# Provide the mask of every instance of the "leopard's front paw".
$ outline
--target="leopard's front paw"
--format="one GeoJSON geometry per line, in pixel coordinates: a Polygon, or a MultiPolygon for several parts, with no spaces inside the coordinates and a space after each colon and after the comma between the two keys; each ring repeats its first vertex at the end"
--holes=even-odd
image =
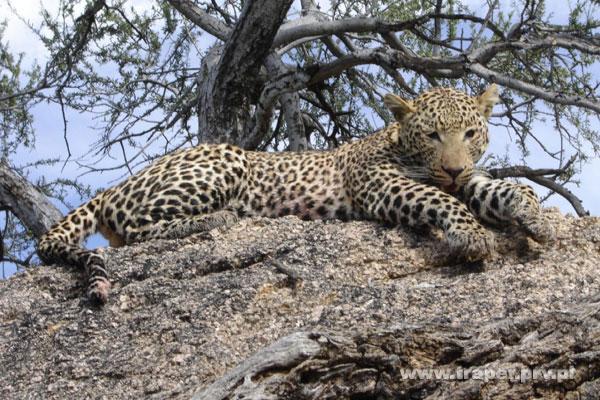
{"type": "Polygon", "coordinates": [[[449,230],[446,235],[449,246],[453,255],[457,257],[463,258],[467,261],[479,261],[487,258],[493,253],[495,246],[495,242],[492,233],[480,226],[470,228],[463,228],[461,227],[449,230]]]}
{"type": "Polygon", "coordinates": [[[519,190],[514,197],[512,210],[511,214],[517,224],[535,240],[542,243],[554,241],[556,235],[554,227],[550,223],[543,214],[539,201],[532,188],[525,185],[521,185],[519,190]]]}
{"type": "Polygon", "coordinates": [[[556,237],[556,233],[554,228],[550,222],[540,213],[537,213],[537,215],[527,218],[520,218],[518,221],[520,226],[536,241],[542,243],[553,242],[556,237]]]}

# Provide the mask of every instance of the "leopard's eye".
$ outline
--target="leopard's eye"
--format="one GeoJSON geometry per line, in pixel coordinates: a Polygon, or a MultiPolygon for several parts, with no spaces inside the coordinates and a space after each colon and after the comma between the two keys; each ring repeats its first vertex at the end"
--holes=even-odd
{"type": "Polygon", "coordinates": [[[441,138],[438,132],[434,131],[435,132],[432,132],[427,135],[430,139],[434,140],[441,141],[441,138]]]}
{"type": "Polygon", "coordinates": [[[476,133],[474,129],[471,129],[467,131],[464,136],[466,139],[470,139],[474,137],[476,133]]]}

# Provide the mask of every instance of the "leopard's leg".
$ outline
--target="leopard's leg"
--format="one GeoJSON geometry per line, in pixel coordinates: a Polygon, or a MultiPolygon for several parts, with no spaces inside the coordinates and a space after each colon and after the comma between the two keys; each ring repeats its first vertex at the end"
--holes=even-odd
{"type": "Polygon", "coordinates": [[[90,300],[94,303],[103,304],[107,300],[111,285],[108,279],[108,273],[106,269],[104,257],[95,250],[88,250],[83,248],[78,245],[55,239],[43,237],[38,244],[37,249],[38,254],[43,261],[47,263],[58,262],[66,262],[79,268],[83,269],[88,280],[87,287],[87,294],[90,300]]]}
{"type": "Polygon", "coordinates": [[[493,179],[483,176],[475,176],[465,185],[460,196],[468,206],[472,213],[485,222],[498,225],[507,224],[516,224],[520,226],[533,238],[540,242],[552,241],[555,236],[555,230],[542,213],[539,201],[534,191],[530,186],[499,179],[493,179]]]}
{"type": "Polygon", "coordinates": [[[132,223],[124,227],[124,241],[128,244],[154,239],[171,239],[182,238],[195,233],[205,232],[220,226],[230,226],[238,221],[238,215],[233,204],[244,192],[246,186],[248,163],[243,153],[227,146],[220,149],[220,153],[212,155],[211,164],[194,166],[194,175],[183,176],[176,180],[168,182],[155,191],[131,212],[132,223]]]}
{"type": "Polygon", "coordinates": [[[87,293],[91,301],[97,303],[103,303],[107,300],[111,285],[108,278],[104,257],[95,250],[88,250],[81,246],[84,239],[97,230],[97,216],[99,212],[100,200],[97,196],[89,202],[74,210],[59,223],[53,227],[40,238],[37,245],[37,252],[41,260],[47,263],[68,263],[83,270],[88,280],[87,293]]]}
{"type": "Polygon", "coordinates": [[[197,233],[205,232],[220,227],[227,227],[236,223],[239,219],[237,212],[228,209],[224,209],[203,215],[191,215],[179,214],[166,218],[158,216],[158,222],[151,222],[148,218],[140,217],[137,221],[137,228],[126,228],[125,241],[128,244],[154,239],[173,239],[182,238],[197,233]]]}
{"type": "Polygon", "coordinates": [[[484,228],[469,211],[465,204],[435,187],[419,183],[405,177],[398,173],[392,173],[388,171],[384,179],[371,179],[355,197],[362,210],[368,217],[385,222],[407,226],[428,226],[442,229],[453,254],[461,256],[470,261],[474,261],[484,259],[494,251],[494,239],[491,233],[484,228]]]}

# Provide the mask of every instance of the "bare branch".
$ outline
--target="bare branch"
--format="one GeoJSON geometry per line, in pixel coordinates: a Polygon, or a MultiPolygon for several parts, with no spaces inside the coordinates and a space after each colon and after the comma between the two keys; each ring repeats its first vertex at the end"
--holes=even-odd
{"type": "Polygon", "coordinates": [[[168,0],[169,4],[170,4],[183,15],[196,25],[217,38],[225,42],[231,33],[232,29],[224,23],[203,11],[191,1],[187,0],[168,0]]]}
{"type": "Polygon", "coordinates": [[[576,212],[580,217],[589,215],[589,211],[585,209],[580,199],[564,186],[549,178],[543,175],[556,175],[564,172],[564,169],[542,169],[538,170],[525,166],[513,166],[509,167],[492,169],[488,171],[494,178],[500,179],[508,177],[519,177],[528,179],[557,193],[566,199],[573,207],[576,212]]]}
{"type": "MultiPolygon", "coordinates": [[[[279,101],[285,118],[287,130],[286,133],[289,140],[289,150],[294,151],[300,151],[308,149],[309,145],[305,132],[299,100],[298,92],[282,93],[279,101]]],[[[281,60],[274,55],[270,55],[266,60],[265,64],[270,74],[277,74],[286,70],[285,66],[281,60]]]]}
{"type": "Polygon", "coordinates": [[[373,32],[382,34],[403,31],[423,24],[435,18],[453,20],[467,20],[482,24],[489,28],[495,34],[501,38],[505,37],[500,29],[490,22],[478,17],[467,14],[441,14],[431,13],[415,18],[404,21],[392,23],[387,22],[378,18],[351,18],[339,20],[313,22],[289,26],[285,25],[281,28],[274,41],[273,46],[278,47],[307,36],[317,36],[337,34],[352,32],[356,33],[373,32]]]}
{"type": "Polygon", "coordinates": [[[557,92],[528,83],[492,70],[478,63],[474,63],[465,66],[466,69],[485,79],[490,82],[496,82],[503,86],[508,87],[553,103],[567,105],[571,105],[588,109],[600,114],[600,102],[589,100],[580,96],[575,96],[557,92]]]}
{"type": "Polygon", "coordinates": [[[384,48],[376,48],[374,49],[362,49],[339,58],[327,64],[320,66],[313,75],[309,83],[311,85],[338,74],[343,71],[358,65],[371,64],[375,64],[383,66],[403,67],[421,72],[425,71],[432,76],[441,77],[450,77],[457,78],[464,75],[463,65],[460,57],[432,58],[413,56],[398,51],[394,51],[384,48]]]}
{"type": "Polygon", "coordinates": [[[252,148],[258,145],[263,134],[267,129],[270,119],[271,113],[276,101],[282,94],[297,91],[306,87],[311,77],[310,73],[302,72],[287,72],[278,76],[270,82],[265,85],[262,91],[256,106],[254,122],[242,145],[245,147],[252,148]]]}
{"type": "Polygon", "coordinates": [[[289,151],[303,151],[309,149],[310,145],[306,137],[299,101],[299,97],[298,93],[287,93],[282,95],[279,101],[283,111],[287,128],[286,134],[289,139],[289,151]]]}
{"type": "Polygon", "coordinates": [[[501,52],[511,50],[523,50],[528,51],[546,48],[561,48],[577,50],[590,55],[600,55],[600,45],[589,41],[564,35],[560,36],[556,35],[548,35],[543,38],[527,38],[527,41],[514,40],[510,41],[502,41],[492,42],[481,46],[469,53],[465,53],[465,57],[472,62],[478,62],[485,65],[495,56],[501,52]]]}
{"type": "MultiPolygon", "coordinates": [[[[434,29],[433,36],[436,41],[441,41],[441,19],[438,17],[434,17],[434,29]]],[[[439,15],[441,12],[443,1],[441,0],[436,0],[435,13],[439,15]]],[[[432,54],[434,57],[438,57],[440,54],[440,47],[441,46],[437,45],[433,47],[432,54]]]]}

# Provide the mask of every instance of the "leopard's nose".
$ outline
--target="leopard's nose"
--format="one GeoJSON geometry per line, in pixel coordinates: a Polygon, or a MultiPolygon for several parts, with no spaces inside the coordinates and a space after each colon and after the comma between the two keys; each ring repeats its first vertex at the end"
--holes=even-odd
{"type": "Polygon", "coordinates": [[[448,175],[454,179],[455,179],[463,172],[465,168],[464,167],[460,168],[450,168],[442,167],[442,168],[448,175]]]}

